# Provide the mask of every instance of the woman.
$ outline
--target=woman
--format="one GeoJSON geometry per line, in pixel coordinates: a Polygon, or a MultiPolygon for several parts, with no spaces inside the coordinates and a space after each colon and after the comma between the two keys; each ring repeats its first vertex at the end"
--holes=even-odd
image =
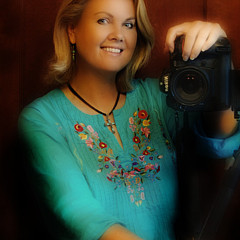
{"type": "MultiPolygon", "coordinates": [[[[175,239],[173,225],[176,213],[177,191],[176,166],[174,148],[171,138],[175,130],[173,111],[166,106],[164,95],[159,92],[157,80],[151,79],[130,81],[136,72],[148,60],[153,44],[153,33],[147,15],[143,0],[64,0],[56,20],[54,33],[55,55],[48,78],[58,82],[59,87],[26,107],[20,118],[20,127],[21,133],[27,144],[33,169],[35,188],[62,227],[53,234],[59,239],[99,239],[104,240],[151,239],[175,239]]],[[[185,34],[185,42],[183,54],[184,60],[196,58],[201,50],[206,50],[221,36],[225,36],[224,31],[216,24],[197,22],[185,23],[169,29],[166,44],[172,52],[175,36],[185,34]]],[[[232,118],[227,134],[231,134],[237,125],[232,118]]]]}

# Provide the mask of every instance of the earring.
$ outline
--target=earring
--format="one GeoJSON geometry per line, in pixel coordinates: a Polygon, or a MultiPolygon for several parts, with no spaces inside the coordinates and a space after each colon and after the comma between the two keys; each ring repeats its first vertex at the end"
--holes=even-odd
{"type": "Polygon", "coordinates": [[[72,59],[75,63],[76,55],[76,44],[71,44],[72,58],[72,59]]]}

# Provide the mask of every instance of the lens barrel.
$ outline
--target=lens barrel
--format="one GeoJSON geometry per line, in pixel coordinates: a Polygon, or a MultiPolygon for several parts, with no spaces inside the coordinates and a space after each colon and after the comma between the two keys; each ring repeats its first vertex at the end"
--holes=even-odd
{"type": "Polygon", "coordinates": [[[174,81],[171,81],[171,85],[172,95],[175,100],[181,104],[187,106],[192,106],[200,104],[204,101],[208,94],[209,90],[209,83],[207,79],[202,72],[201,72],[196,69],[193,69],[189,68],[186,70],[182,70],[178,72],[175,72],[175,76],[173,77],[174,81]]]}

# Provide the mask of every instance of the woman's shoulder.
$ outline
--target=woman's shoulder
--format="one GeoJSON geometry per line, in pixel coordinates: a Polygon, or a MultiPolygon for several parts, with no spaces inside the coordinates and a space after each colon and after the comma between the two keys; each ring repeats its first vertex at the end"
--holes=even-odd
{"type": "Polygon", "coordinates": [[[54,89],[48,92],[44,95],[40,97],[39,97],[34,100],[29,104],[26,107],[40,106],[46,104],[46,103],[50,103],[54,101],[57,101],[58,99],[63,97],[63,93],[59,88],[55,88],[57,89],[54,89]]]}
{"type": "Polygon", "coordinates": [[[57,107],[60,102],[64,100],[64,96],[63,92],[59,89],[55,89],[36,99],[32,102],[26,106],[24,108],[21,112],[19,117],[20,121],[22,119],[30,119],[34,120],[52,117],[56,115],[59,108],[57,107]]]}
{"type": "Polygon", "coordinates": [[[167,95],[160,91],[159,79],[155,78],[147,78],[143,79],[133,79],[132,83],[133,89],[133,91],[132,92],[138,95],[145,96],[147,96],[148,100],[150,98],[154,100],[155,101],[154,99],[160,99],[164,101],[165,101],[166,96],[167,95]]]}
{"type": "Polygon", "coordinates": [[[154,87],[155,89],[157,86],[159,90],[159,79],[155,78],[147,78],[143,79],[141,78],[137,78],[132,80],[132,84],[134,89],[137,88],[146,88],[146,87],[150,88],[154,87]]]}

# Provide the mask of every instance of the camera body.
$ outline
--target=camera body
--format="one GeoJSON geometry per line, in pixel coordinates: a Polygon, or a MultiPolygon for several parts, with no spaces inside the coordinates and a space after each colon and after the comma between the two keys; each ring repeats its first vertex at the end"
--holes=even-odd
{"type": "Polygon", "coordinates": [[[160,90],[168,94],[167,97],[167,102],[168,106],[174,109],[182,111],[211,111],[224,110],[232,107],[232,109],[237,111],[240,105],[240,101],[238,96],[240,96],[240,87],[237,83],[235,75],[231,69],[231,47],[227,38],[220,38],[209,50],[200,53],[198,57],[194,60],[183,61],[182,56],[182,49],[184,42],[183,36],[176,38],[175,45],[175,49],[173,53],[170,53],[170,69],[163,73],[160,79],[160,90]]]}

